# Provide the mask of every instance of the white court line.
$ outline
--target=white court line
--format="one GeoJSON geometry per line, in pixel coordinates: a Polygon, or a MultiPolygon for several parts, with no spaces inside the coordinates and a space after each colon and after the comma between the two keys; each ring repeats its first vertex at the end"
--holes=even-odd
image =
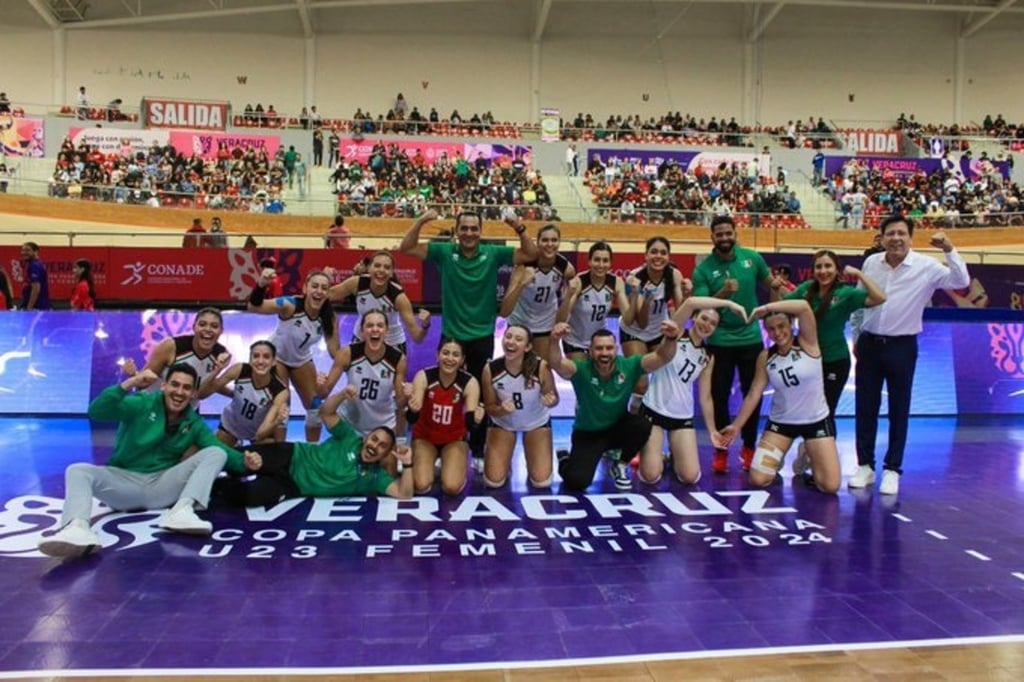
{"type": "Polygon", "coordinates": [[[0,672],[0,679],[36,679],[50,677],[72,678],[79,677],[155,677],[236,676],[255,677],[292,675],[298,676],[421,673],[585,666],[734,657],[881,650],[915,647],[967,646],[997,644],[1024,644],[1024,634],[1011,635],[858,643],[715,650],[607,657],[455,664],[336,668],[295,667],[291,668],[216,668],[98,669],[0,672]]]}
{"type": "Polygon", "coordinates": [[[1021,580],[1024,580],[1024,572],[1015,572],[1011,574],[1017,578],[1021,580]]]}
{"type": "Polygon", "coordinates": [[[980,560],[985,561],[991,561],[991,558],[975,550],[965,550],[966,553],[980,560]]]}
{"type": "Polygon", "coordinates": [[[942,540],[946,540],[949,538],[942,534],[937,531],[931,530],[926,530],[925,533],[937,539],[942,540]]]}
{"type": "Polygon", "coordinates": [[[912,519],[902,514],[897,513],[893,513],[892,516],[900,521],[908,523],[912,522],[912,519]]]}

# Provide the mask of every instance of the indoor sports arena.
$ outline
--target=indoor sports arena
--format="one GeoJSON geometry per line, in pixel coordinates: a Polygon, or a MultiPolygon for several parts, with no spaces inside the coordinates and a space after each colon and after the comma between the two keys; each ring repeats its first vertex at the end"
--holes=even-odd
{"type": "Polygon", "coordinates": [[[341,680],[1024,679],[1024,210],[1017,160],[1024,151],[1024,99],[1018,86],[1024,3],[1008,0],[8,0],[2,4],[5,65],[0,86],[0,546],[0,679],[341,680]]]}

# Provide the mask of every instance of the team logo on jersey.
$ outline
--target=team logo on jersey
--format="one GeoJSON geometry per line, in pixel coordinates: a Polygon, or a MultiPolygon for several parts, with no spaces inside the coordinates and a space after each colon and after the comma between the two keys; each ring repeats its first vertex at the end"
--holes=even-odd
{"type": "Polygon", "coordinates": [[[156,412],[150,412],[148,416],[148,420],[151,422],[155,423],[157,419],[157,415],[156,412]]]}
{"type": "MultiPolygon", "coordinates": [[[[44,558],[36,547],[45,534],[58,530],[60,524],[63,500],[39,495],[27,495],[8,500],[0,512],[0,557],[11,558],[44,558]]],[[[164,532],[157,524],[161,512],[155,511],[126,513],[122,512],[113,512],[106,506],[95,504],[93,510],[94,520],[92,528],[99,537],[103,548],[120,551],[156,542],[164,532]]]]}

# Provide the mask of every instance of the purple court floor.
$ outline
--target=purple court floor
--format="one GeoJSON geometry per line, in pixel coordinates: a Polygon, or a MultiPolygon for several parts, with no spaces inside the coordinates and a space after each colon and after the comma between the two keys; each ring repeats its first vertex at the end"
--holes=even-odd
{"type": "MultiPolygon", "coordinates": [[[[405,502],[358,499],[294,500],[266,510],[212,510],[213,538],[166,536],[155,526],[156,512],[116,514],[97,507],[95,523],[106,546],[98,557],[63,564],[36,554],[35,544],[58,520],[65,467],[76,460],[105,461],[113,431],[92,429],[84,419],[0,419],[0,613],[0,677],[60,670],[358,668],[540,662],[820,646],[1024,636],[1024,424],[1018,419],[917,419],[912,422],[907,467],[898,501],[884,498],[875,491],[824,496],[788,478],[764,493],[747,489],[736,461],[728,476],[706,476],[693,488],[666,481],[623,493],[601,478],[585,496],[527,489],[519,470],[509,488],[489,495],[477,479],[459,499],[420,498],[405,502]]],[[[853,471],[852,420],[839,423],[845,473],[853,471]]],[[[555,443],[567,442],[569,422],[557,423],[555,443]]]]}

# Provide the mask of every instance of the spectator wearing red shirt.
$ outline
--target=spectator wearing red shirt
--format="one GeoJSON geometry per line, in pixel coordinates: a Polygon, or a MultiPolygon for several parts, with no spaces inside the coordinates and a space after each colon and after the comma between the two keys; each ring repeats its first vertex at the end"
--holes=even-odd
{"type": "Polygon", "coordinates": [[[13,293],[9,277],[4,269],[0,266],[0,310],[9,310],[13,308],[14,304],[14,300],[13,293]]]}
{"type": "Polygon", "coordinates": [[[344,218],[341,214],[337,214],[333,223],[329,228],[325,237],[325,248],[346,249],[350,248],[351,238],[351,233],[349,229],[344,226],[344,218]]]}
{"type": "Polygon", "coordinates": [[[185,248],[200,248],[208,246],[208,234],[202,223],[201,218],[195,218],[192,223],[191,227],[187,231],[183,239],[182,246],[185,248]]]}
{"type": "Polygon", "coordinates": [[[264,299],[267,300],[283,296],[284,294],[284,286],[283,279],[276,271],[277,262],[275,258],[271,257],[260,259],[259,264],[261,270],[261,274],[266,278],[270,278],[268,283],[264,288],[264,299]],[[272,270],[274,274],[267,273],[266,270],[272,270]]]}
{"type": "Polygon", "coordinates": [[[76,278],[76,283],[72,292],[71,305],[72,310],[95,311],[95,288],[91,268],[91,262],[86,259],[77,259],[73,267],[73,273],[76,278]]]}

